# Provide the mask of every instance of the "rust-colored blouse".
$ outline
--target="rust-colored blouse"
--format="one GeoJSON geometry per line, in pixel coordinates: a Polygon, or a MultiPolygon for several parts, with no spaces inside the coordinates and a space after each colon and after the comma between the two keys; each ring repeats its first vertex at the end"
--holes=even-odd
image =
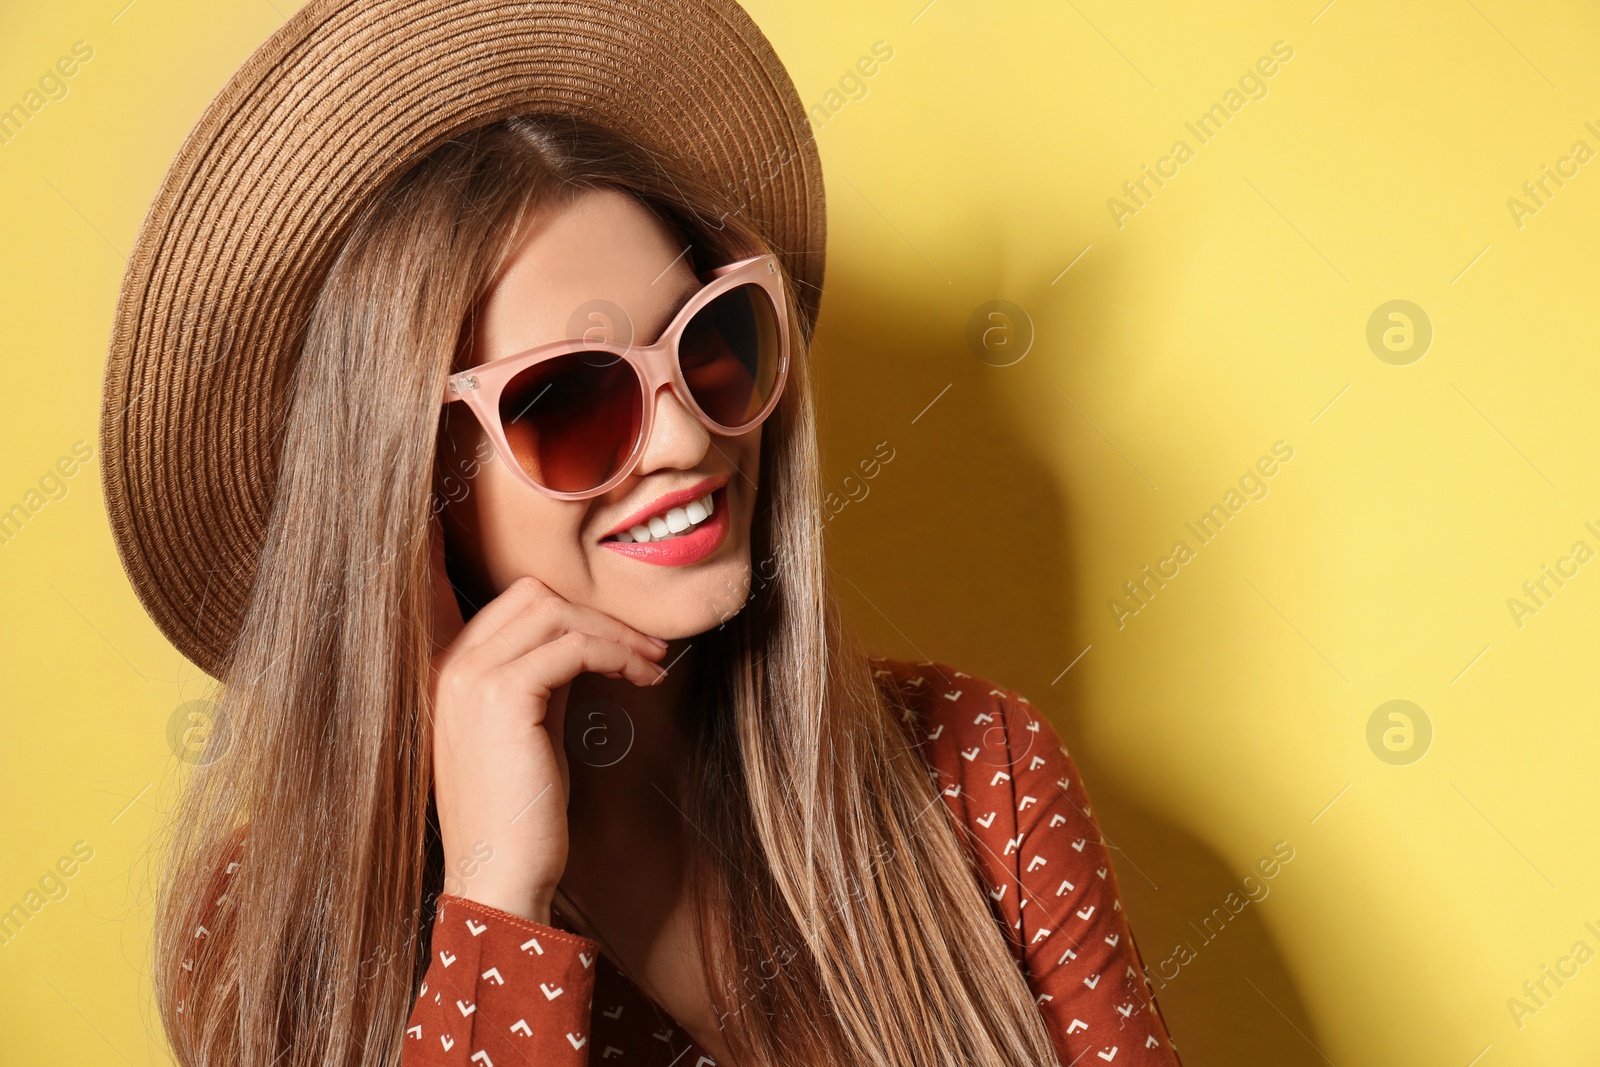
{"type": "MultiPolygon", "coordinates": [[[[1178,1057],[1156,1005],[1118,895],[1113,865],[1074,764],[1053,727],[1019,694],[940,663],[872,659],[879,684],[897,687],[909,709],[906,720],[961,838],[971,847],[988,904],[1032,991],[1062,1064],[1179,1065],[1178,1057]]],[[[574,1067],[590,1063],[710,1067],[717,1061],[603,954],[595,941],[575,933],[557,911],[547,926],[448,893],[440,897],[432,928],[431,959],[404,1036],[404,1067],[574,1067]]]]}
{"type": "MultiPolygon", "coordinates": [[[[1025,697],[942,663],[873,658],[878,685],[898,689],[907,708],[906,721],[961,839],[971,848],[982,893],[1033,994],[1062,1064],[1178,1067],[1178,1056],[1157,1008],[1117,892],[1117,878],[1067,746],[1025,697]]],[[[437,899],[429,964],[403,1038],[402,1067],[578,1067],[583,1064],[633,1064],[639,1067],[714,1067],[716,1061],[587,937],[575,933],[555,914],[549,926],[447,893],[437,899]]],[[[221,898],[238,863],[226,862],[213,881],[221,898]]],[[[195,931],[197,949],[210,934],[203,920],[195,931]]]]}

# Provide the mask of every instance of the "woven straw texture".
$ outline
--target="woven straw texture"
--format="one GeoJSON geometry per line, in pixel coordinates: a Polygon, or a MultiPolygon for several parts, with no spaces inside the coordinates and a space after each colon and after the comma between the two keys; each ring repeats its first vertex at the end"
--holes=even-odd
{"type": "Polygon", "coordinates": [[[796,281],[808,333],[817,313],[824,265],[825,213],[820,163],[801,102],[781,62],[752,20],[733,0],[562,2],[310,0],[249,58],[207,108],[172,163],[143,222],[120,293],[104,383],[100,438],[104,490],[110,523],[124,568],[148,613],[171,642],[200,668],[221,679],[249,597],[276,480],[276,440],[305,323],[324,275],[362,203],[417,156],[465,129],[522,112],[577,113],[626,135],[656,154],[677,157],[722,187],[778,252],[796,281]]]}

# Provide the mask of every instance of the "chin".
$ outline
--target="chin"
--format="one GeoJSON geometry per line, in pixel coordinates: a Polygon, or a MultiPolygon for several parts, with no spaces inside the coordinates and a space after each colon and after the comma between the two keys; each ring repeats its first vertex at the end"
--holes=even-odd
{"type": "Polygon", "coordinates": [[[616,617],[646,634],[670,640],[694,636],[717,628],[743,611],[751,589],[751,569],[746,558],[734,563],[708,569],[694,581],[671,583],[675,587],[641,599],[631,596],[632,603],[615,613],[616,617]]]}

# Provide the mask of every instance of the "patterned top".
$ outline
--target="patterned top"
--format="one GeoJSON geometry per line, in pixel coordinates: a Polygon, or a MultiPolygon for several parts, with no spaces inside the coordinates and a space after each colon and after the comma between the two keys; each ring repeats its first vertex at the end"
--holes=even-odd
{"type": "MultiPolygon", "coordinates": [[[[987,901],[1034,996],[1061,1063],[1179,1066],[1177,1053],[1157,1007],[1118,895],[1116,873],[1074,764],[1054,728],[1019,694],[940,663],[871,659],[879,684],[896,686],[908,708],[906,720],[961,837],[973,851],[987,901]]],[[[405,1033],[403,1067],[575,1067],[590,1063],[714,1067],[716,1060],[601,952],[598,943],[571,930],[557,912],[547,926],[448,893],[438,898],[429,965],[405,1033]]]]}

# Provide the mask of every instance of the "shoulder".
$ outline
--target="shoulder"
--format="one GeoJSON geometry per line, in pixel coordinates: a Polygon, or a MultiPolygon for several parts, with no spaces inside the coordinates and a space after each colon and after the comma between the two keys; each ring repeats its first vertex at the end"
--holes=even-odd
{"type": "Polygon", "coordinates": [[[1066,1062],[1093,1048],[1107,1061],[1122,1047],[1133,1053],[1132,1063],[1176,1064],[1122,905],[1111,853],[1074,762],[1054,727],[1024,696],[1007,687],[943,663],[875,659],[873,675],[899,705],[961,837],[968,846],[991,911],[1025,973],[1066,1062]]]}
{"type": "Polygon", "coordinates": [[[1026,697],[1010,687],[940,661],[909,661],[883,657],[868,657],[875,679],[900,714],[900,719],[931,769],[969,792],[993,788],[1014,779],[1018,768],[1040,767],[1041,748],[1060,748],[1059,736],[1026,697]]]}
{"type": "Polygon", "coordinates": [[[216,932],[220,916],[228,899],[227,894],[237,872],[245,860],[248,825],[240,825],[200,854],[194,861],[194,868],[205,880],[194,884],[205,886],[197,900],[191,901],[191,908],[196,917],[195,939],[202,942],[216,932]]]}
{"type": "MultiPolygon", "coordinates": [[[[1033,947],[1033,919],[1087,892],[1099,892],[1111,876],[1103,839],[1076,766],[1056,729],[1024,696],[1009,687],[941,662],[880,660],[873,665],[880,684],[891,687],[890,700],[900,702],[903,719],[958,830],[970,850],[996,916],[1011,933],[1019,957],[1033,947]],[[1052,907],[1024,917],[1027,899],[1037,893],[1049,893],[1052,907]]],[[[1100,907],[1099,898],[1074,905],[1100,907]]]]}
{"type": "Polygon", "coordinates": [[[1005,685],[941,661],[906,661],[881,658],[873,660],[874,676],[890,700],[952,814],[983,862],[1013,867],[1021,842],[1017,836],[1043,818],[1054,835],[1069,829],[1097,840],[1099,830],[1088,825],[1089,805],[1072,758],[1054,726],[1024,695],[1005,685]],[[1061,816],[1063,806],[1074,816],[1068,820],[1061,816]]]}
{"type": "Polygon", "coordinates": [[[169,959],[179,967],[168,972],[173,980],[180,1013],[192,995],[202,990],[213,990],[227,981],[222,961],[226,959],[235,936],[237,908],[229,893],[245,860],[246,827],[240,826],[195,852],[178,871],[168,872],[171,915],[170,920],[185,939],[169,959]]]}

